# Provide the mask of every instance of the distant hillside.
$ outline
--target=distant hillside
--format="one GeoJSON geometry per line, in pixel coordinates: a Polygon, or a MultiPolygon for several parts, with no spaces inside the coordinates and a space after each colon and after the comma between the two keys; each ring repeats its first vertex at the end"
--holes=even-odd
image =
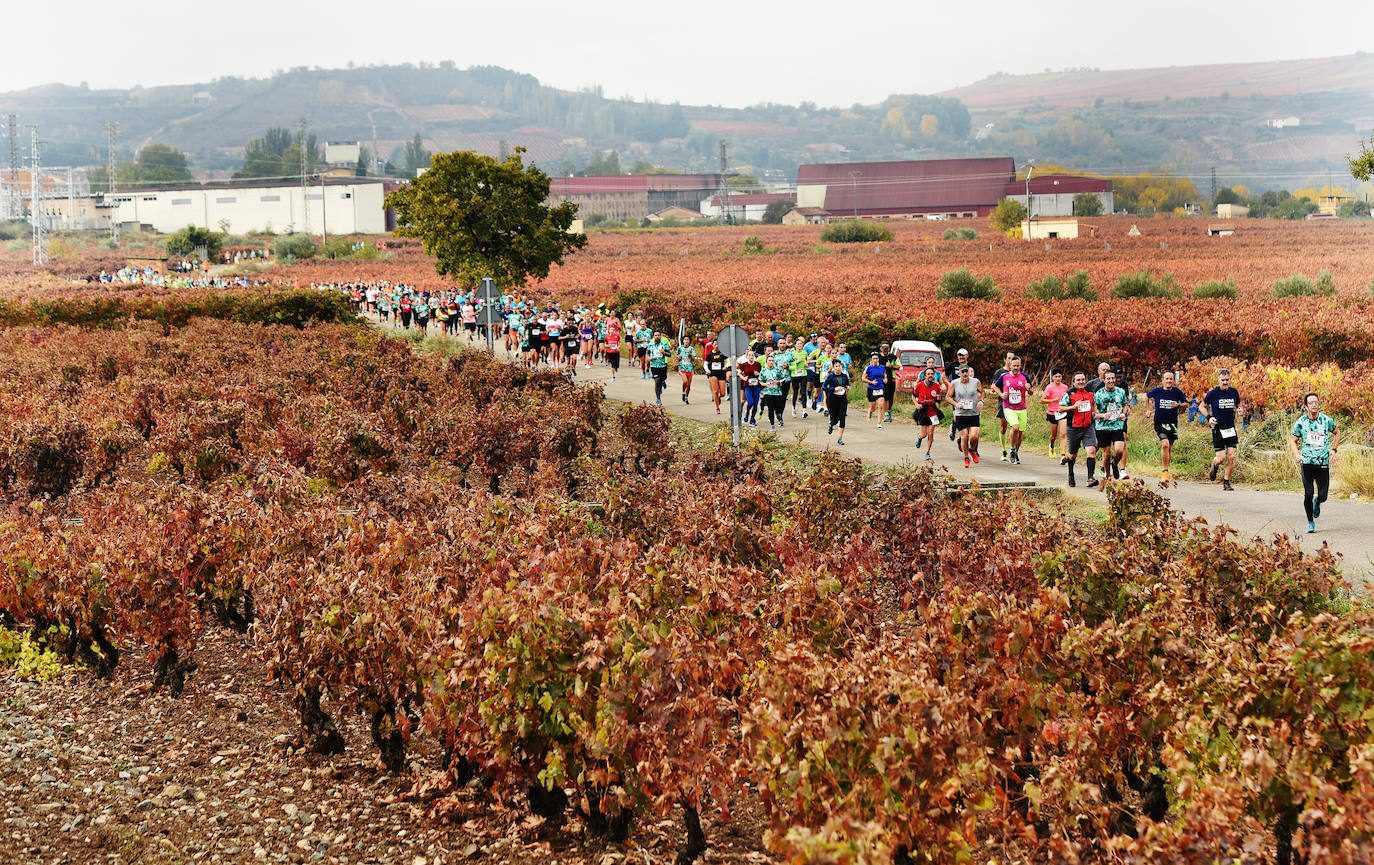
{"type": "Polygon", "coordinates": [[[895,95],[878,104],[833,108],[775,105],[736,109],[606,99],[598,90],[566,91],[544,86],[532,76],[496,67],[405,65],[327,70],[299,68],[264,79],[223,78],[209,83],[123,90],[94,90],[57,84],[0,94],[0,111],[40,126],[47,164],[91,165],[105,162],[106,121],[117,121],[124,159],[145,143],[166,143],[186,151],[195,172],[224,174],[242,165],[242,146],[271,126],[294,128],[303,117],[320,140],[376,141],[384,161],[418,133],[430,150],[474,149],[491,155],[518,145],[550,173],[586,167],[596,150],[617,150],[626,169],[641,161],[683,171],[713,170],[718,164],[718,141],[727,140],[731,168],[784,181],[804,162],[1004,155],[1103,173],[1167,170],[1204,180],[1215,167],[1224,185],[1295,188],[1344,168],[1343,157],[1374,124],[1374,55],[1358,55],[1314,60],[993,77],[937,96],[895,95]],[[1267,120],[1297,116],[1300,126],[1276,129],[1267,120]]]}
{"type": "Polygon", "coordinates": [[[1065,107],[1092,105],[1096,99],[1158,101],[1165,99],[1218,98],[1227,93],[1233,96],[1289,97],[1318,93],[1345,92],[1368,96],[1374,88],[1374,54],[1363,53],[1347,56],[1290,61],[1220,64],[1145,69],[1069,71],[1027,75],[999,75],[940,94],[962,100],[972,111],[1020,108],[1032,104],[1065,107]]]}

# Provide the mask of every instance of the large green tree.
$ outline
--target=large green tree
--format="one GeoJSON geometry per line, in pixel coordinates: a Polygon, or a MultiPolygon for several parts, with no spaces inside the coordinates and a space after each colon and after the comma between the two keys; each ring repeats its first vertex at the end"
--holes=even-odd
{"type": "Polygon", "coordinates": [[[416,176],[421,168],[428,168],[431,164],[432,156],[431,152],[425,149],[420,134],[416,133],[413,139],[405,145],[404,154],[404,166],[408,175],[412,177],[416,176]]]}
{"type": "MultiPolygon", "coordinates": [[[[183,152],[165,144],[148,144],[141,149],[135,161],[121,165],[116,169],[114,188],[136,186],[146,188],[184,184],[192,180],[186,156],[183,152]]],[[[107,181],[107,172],[103,166],[90,171],[89,178],[92,188],[107,191],[111,189],[107,181]]]]}
{"type": "Polygon", "coordinates": [[[304,137],[283,127],[268,128],[263,138],[254,139],[246,145],[244,167],[233,175],[239,179],[297,179],[301,173],[301,151],[305,150],[307,173],[315,171],[324,159],[315,133],[307,133],[304,137]]]}
{"type": "Polygon", "coordinates": [[[531,277],[543,279],[566,254],[587,245],[586,234],[569,232],[578,207],[572,202],[548,205],[549,179],[537,166],[523,164],[524,147],[518,147],[503,161],[467,150],[433,155],[428,172],[386,197],[386,205],[395,210],[398,223],[397,234],[422,239],[426,253],[434,257],[437,272],[471,285],[488,274],[503,286],[522,285],[531,277]]]}

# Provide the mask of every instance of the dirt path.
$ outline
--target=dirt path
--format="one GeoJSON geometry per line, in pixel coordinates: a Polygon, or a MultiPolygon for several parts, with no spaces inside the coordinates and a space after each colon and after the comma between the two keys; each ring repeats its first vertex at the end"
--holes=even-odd
{"type": "MultiPolygon", "coordinates": [[[[1308,552],[1318,550],[1324,543],[1343,556],[1345,571],[1358,581],[1374,578],[1374,506],[1367,502],[1333,499],[1327,503],[1316,534],[1306,534],[1301,494],[1291,492],[1263,491],[1240,487],[1225,493],[1219,484],[1184,482],[1165,490],[1155,485],[1183,514],[1229,525],[1244,536],[1269,538],[1273,533],[1293,535],[1308,552]]],[[[923,454],[914,448],[916,426],[907,419],[878,428],[864,420],[864,412],[851,409],[849,430],[842,448],[835,444],[835,437],[828,436],[824,416],[793,419],[789,413],[778,437],[790,442],[805,430],[804,445],[842,451],[865,460],[892,465],[924,463],[923,454]]],[[[983,429],[993,434],[983,442],[984,462],[966,470],[946,426],[939,431],[932,452],[934,466],[960,479],[975,478],[981,481],[1033,481],[1038,484],[1063,488],[1066,493],[1090,500],[1103,500],[1101,489],[1086,489],[1083,470],[1079,471],[1079,487],[1068,489],[1066,470],[1045,455],[1024,452],[1019,466],[1001,462],[995,430],[983,429]]],[[[625,370],[614,383],[606,366],[578,370],[579,380],[602,383],[609,398],[627,402],[653,401],[652,381],[641,379],[637,369],[625,370]]],[[[671,375],[662,405],[676,415],[712,423],[727,419],[729,410],[717,417],[702,375],[694,382],[691,405],[682,404],[677,376],[671,375]]],[[[758,433],[746,428],[746,436],[758,433]]]]}

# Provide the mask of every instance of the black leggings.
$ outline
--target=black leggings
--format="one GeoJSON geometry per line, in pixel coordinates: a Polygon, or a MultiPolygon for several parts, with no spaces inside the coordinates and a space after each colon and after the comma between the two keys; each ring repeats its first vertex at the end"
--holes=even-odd
{"type": "Polygon", "coordinates": [[[831,394],[826,394],[826,405],[829,417],[830,426],[844,430],[847,415],[848,401],[846,396],[838,396],[831,394]]]}
{"type": "Polygon", "coordinates": [[[792,390],[791,393],[791,400],[792,408],[795,409],[799,400],[803,403],[804,408],[807,400],[806,388],[808,379],[804,376],[793,376],[790,382],[792,390]]]}
{"type": "Polygon", "coordinates": [[[765,394],[762,399],[767,410],[769,422],[771,426],[783,420],[783,412],[786,405],[785,397],[780,394],[765,394]]]}
{"type": "Polygon", "coordinates": [[[617,351],[607,351],[605,357],[605,358],[613,373],[618,372],[620,364],[620,353],[617,351]]]}
{"type": "Polygon", "coordinates": [[[1328,466],[1308,464],[1304,463],[1301,467],[1301,472],[1304,491],[1304,506],[1306,517],[1309,522],[1314,520],[1313,508],[1314,504],[1314,485],[1316,490],[1315,503],[1319,505],[1327,500],[1330,474],[1328,466]]]}
{"type": "Polygon", "coordinates": [[[661,399],[662,394],[666,387],[667,371],[667,366],[662,367],[651,367],[650,369],[654,385],[654,391],[656,400],[661,399]]]}

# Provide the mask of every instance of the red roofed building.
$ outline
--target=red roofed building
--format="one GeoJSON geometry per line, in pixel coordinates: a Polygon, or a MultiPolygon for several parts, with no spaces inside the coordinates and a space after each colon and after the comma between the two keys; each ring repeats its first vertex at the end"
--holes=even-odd
{"type": "Polygon", "coordinates": [[[570,200],[579,205],[577,217],[584,220],[594,214],[601,214],[610,220],[641,219],[670,207],[681,207],[700,212],[701,204],[717,192],[721,184],[721,176],[717,174],[641,174],[580,177],[550,177],[549,202],[555,204],[570,200]]]}
{"type": "Polygon", "coordinates": [[[797,202],[800,208],[821,208],[835,219],[854,217],[887,218],[923,218],[930,216],[949,218],[970,218],[988,215],[1004,195],[1007,185],[1015,179],[1015,163],[1011,157],[853,163],[813,164],[800,166],[797,181],[797,202]]]}
{"type": "MultiPolygon", "coordinates": [[[[1032,173],[1029,185],[1031,204],[1031,215],[1035,217],[1068,216],[1077,216],[1074,204],[1074,196],[1085,193],[1095,195],[1101,201],[1103,214],[1111,214],[1115,208],[1111,181],[1107,179],[1073,175],[1054,174],[1039,176],[1032,173]]],[[[1025,180],[1008,182],[1002,194],[1025,205],[1027,201],[1027,184],[1025,180]]]]}

